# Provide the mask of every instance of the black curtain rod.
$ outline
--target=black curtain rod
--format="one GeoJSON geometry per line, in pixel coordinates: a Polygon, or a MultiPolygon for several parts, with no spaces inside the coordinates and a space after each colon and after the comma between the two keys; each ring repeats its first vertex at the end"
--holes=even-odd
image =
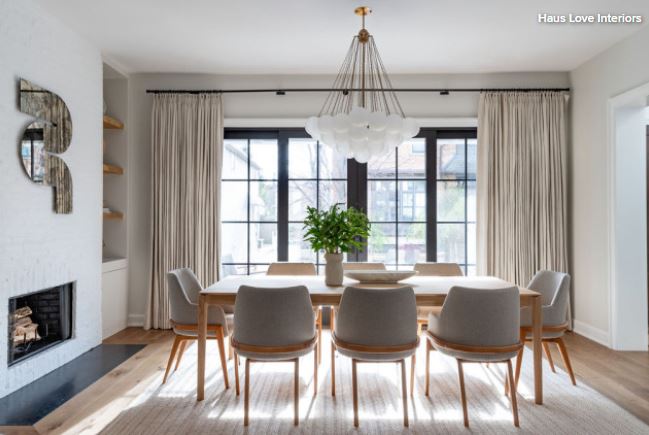
{"type": "MultiPolygon", "coordinates": [[[[224,94],[231,93],[274,93],[277,95],[284,95],[288,93],[325,92],[339,91],[345,93],[352,91],[358,92],[362,90],[357,88],[349,89],[311,88],[287,88],[283,89],[222,89],[200,90],[156,90],[148,89],[145,93],[160,94],[176,93],[185,94],[205,94],[220,93],[224,94]]],[[[449,93],[470,92],[536,92],[540,91],[553,92],[568,92],[571,88],[396,88],[391,91],[398,92],[440,93],[442,95],[448,95],[449,93]]],[[[386,90],[380,89],[365,89],[366,92],[380,92],[386,90]]]]}

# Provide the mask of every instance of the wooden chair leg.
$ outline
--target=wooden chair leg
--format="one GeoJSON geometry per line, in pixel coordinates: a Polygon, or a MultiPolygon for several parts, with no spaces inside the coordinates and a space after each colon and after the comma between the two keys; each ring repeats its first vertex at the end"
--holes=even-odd
{"type": "Polygon", "coordinates": [[[552,372],[556,373],[551,353],[549,347],[549,343],[545,341],[543,341],[542,345],[548,361],[552,372]]]}
{"type": "Polygon", "coordinates": [[[183,355],[186,348],[187,342],[189,340],[182,340],[179,347],[178,351],[178,355],[174,369],[174,373],[178,368],[183,355]]]}
{"type": "Polygon", "coordinates": [[[228,360],[232,360],[234,356],[234,353],[233,348],[230,342],[228,342],[228,360]]]}
{"type": "Polygon", "coordinates": [[[299,421],[299,363],[299,358],[295,358],[294,361],[294,425],[298,427],[299,421]]]}
{"type": "Polygon", "coordinates": [[[517,402],[517,396],[516,385],[514,379],[511,360],[507,360],[508,372],[508,383],[511,387],[511,392],[510,397],[512,409],[514,424],[517,427],[519,427],[519,422],[517,402]]]}
{"type": "Polygon", "coordinates": [[[354,359],[352,359],[352,391],[353,401],[354,423],[354,427],[359,427],[358,408],[358,400],[357,377],[357,361],[354,359]]]}
{"type": "Polygon", "coordinates": [[[414,396],[414,385],[415,381],[416,365],[416,353],[412,355],[411,359],[410,388],[410,392],[411,396],[414,396]]]}
{"type": "Polygon", "coordinates": [[[229,389],[229,385],[227,365],[225,351],[223,330],[219,327],[216,333],[218,344],[222,368],[225,387],[227,389],[229,389]]]}
{"type": "Polygon", "coordinates": [[[317,346],[314,350],[314,376],[313,380],[314,386],[314,397],[317,396],[318,382],[318,366],[320,362],[320,350],[317,346]]]}
{"type": "Polygon", "coordinates": [[[567,370],[573,385],[576,386],[576,381],[575,377],[571,363],[565,343],[562,337],[555,339],[555,341],[559,348],[560,354],[566,369],[567,370]]]}
{"type": "Polygon", "coordinates": [[[461,395],[461,401],[463,410],[464,426],[469,427],[468,413],[466,395],[464,377],[462,362],[459,360],[457,360],[459,380],[461,395]]]}
{"type": "Polygon", "coordinates": [[[323,314],[322,309],[320,306],[318,309],[318,319],[317,326],[318,340],[317,345],[318,353],[317,351],[318,364],[322,363],[321,362],[321,350],[322,336],[323,314]]]}
{"type": "Polygon", "coordinates": [[[238,354],[234,353],[234,362],[235,382],[235,386],[236,396],[240,396],[240,390],[239,369],[239,359],[238,354]]]}
{"type": "Polygon", "coordinates": [[[425,383],[425,396],[429,397],[429,393],[430,373],[429,374],[430,367],[430,357],[431,347],[430,341],[426,340],[426,362],[425,383]]]}
{"type": "MultiPolygon", "coordinates": [[[[335,383],[335,346],[332,340],[331,345],[331,395],[335,397],[335,390],[336,392],[335,383]]],[[[333,309],[332,312],[333,314],[333,309]]]]}
{"type": "Polygon", "coordinates": [[[173,362],[180,343],[183,339],[180,336],[176,335],[173,343],[165,373],[164,377],[163,378],[162,384],[165,384],[171,367],[173,362]]]}
{"type": "Polygon", "coordinates": [[[250,359],[246,358],[245,371],[244,399],[244,426],[248,426],[249,420],[249,410],[250,376],[250,359]]]}
{"type": "MultiPolygon", "coordinates": [[[[402,393],[404,426],[407,427],[409,426],[408,413],[407,389],[406,380],[406,376],[405,361],[403,358],[400,362],[401,367],[402,389],[402,393]]],[[[411,390],[412,388],[412,380],[411,381],[411,390]]],[[[414,363],[412,367],[414,371],[414,363]]],[[[412,361],[414,362],[414,356],[412,361]]],[[[411,378],[412,379],[412,375],[411,378]]]]}
{"type": "Polygon", "coordinates": [[[523,357],[525,346],[523,345],[517,354],[515,374],[514,387],[517,389],[518,382],[520,377],[523,358],[523,357]]]}

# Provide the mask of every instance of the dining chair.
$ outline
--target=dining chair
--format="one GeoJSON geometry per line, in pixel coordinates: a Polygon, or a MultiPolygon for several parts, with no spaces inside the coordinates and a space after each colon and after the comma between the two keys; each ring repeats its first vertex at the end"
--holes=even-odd
{"type": "Polygon", "coordinates": [[[356,270],[386,270],[386,267],[384,263],[376,262],[343,262],[343,271],[356,270]]]}
{"type": "MultiPolygon", "coordinates": [[[[528,285],[528,289],[541,293],[542,297],[542,344],[552,372],[556,373],[549,345],[551,343],[556,343],[572,384],[576,386],[576,380],[565,343],[563,337],[569,326],[568,319],[568,313],[570,290],[570,276],[564,273],[546,270],[538,271],[528,285]]],[[[529,307],[521,307],[521,320],[520,336],[523,341],[532,341],[532,317],[529,307]]],[[[516,363],[515,383],[518,384],[523,359],[524,347],[521,347],[516,363]]]]}
{"type": "MultiPolygon", "coordinates": [[[[302,275],[313,276],[317,275],[315,263],[307,262],[276,262],[270,264],[268,269],[265,275],[302,275]]],[[[316,315],[316,319],[315,320],[318,333],[318,344],[319,349],[318,354],[318,363],[321,363],[321,346],[323,322],[323,318],[322,307],[314,307],[314,311],[316,315]]]]}
{"type": "Polygon", "coordinates": [[[299,424],[299,358],[315,350],[314,357],[314,397],[317,393],[318,375],[317,343],[318,339],[315,329],[314,316],[309,292],[305,286],[281,288],[264,288],[241,286],[237,293],[235,304],[234,331],[230,341],[235,352],[235,378],[236,394],[239,395],[239,377],[238,368],[240,356],[245,357],[244,416],[244,426],[248,426],[249,418],[250,376],[250,363],[255,362],[294,362],[294,426],[299,424]]]}
{"type": "Polygon", "coordinates": [[[457,364],[465,428],[469,426],[468,414],[463,367],[465,363],[507,363],[506,387],[511,403],[514,425],[519,426],[516,390],[511,359],[516,356],[523,345],[519,339],[520,295],[517,287],[497,289],[483,289],[454,286],[448,292],[441,311],[430,315],[428,321],[426,359],[426,397],[429,394],[430,351],[432,346],[443,354],[456,358],[457,364]]]}
{"type": "MultiPolygon", "coordinates": [[[[198,304],[192,301],[192,297],[196,297],[203,288],[192,270],[188,268],[181,268],[167,272],[167,279],[169,296],[171,325],[175,336],[162,383],[166,383],[167,378],[176,354],[177,358],[174,372],[178,368],[188,341],[198,339],[197,315],[198,311],[198,304]]],[[[217,340],[219,349],[225,388],[229,388],[224,341],[230,334],[233,328],[233,315],[225,313],[221,306],[213,305],[209,307],[208,316],[207,338],[217,340]]]]}
{"type": "MultiPolygon", "coordinates": [[[[417,271],[419,276],[441,276],[445,277],[460,276],[464,276],[463,271],[457,263],[420,262],[414,265],[413,270],[417,271]]],[[[418,307],[418,333],[421,334],[423,325],[427,325],[428,317],[431,313],[439,312],[442,307],[418,307]]]]}
{"type": "Polygon", "coordinates": [[[332,343],[332,363],[331,367],[332,393],[335,397],[335,351],[352,359],[352,386],[354,421],[354,426],[359,427],[357,367],[357,363],[378,363],[391,362],[401,364],[401,376],[404,426],[408,426],[408,414],[405,358],[411,357],[411,391],[414,381],[415,355],[419,340],[417,332],[415,293],[411,287],[384,289],[372,289],[348,287],[344,290],[340,303],[332,343]]]}

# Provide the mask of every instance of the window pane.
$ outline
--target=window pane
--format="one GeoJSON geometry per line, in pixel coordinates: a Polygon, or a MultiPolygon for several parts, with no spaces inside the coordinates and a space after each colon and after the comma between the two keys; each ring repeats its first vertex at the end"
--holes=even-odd
{"type": "Polygon", "coordinates": [[[398,151],[398,172],[399,178],[426,178],[426,138],[413,138],[399,146],[398,151]]]}
{"type": "Polygon", "coordinates": [[[289,181],[289,220],[296,221],[303,221],[306,216],[306,206],[316,207],[317,190],[317,181],[289,181]]]}
{"type": "Polygon", "coordinates": [[[396,218],[396,183],[393,181],[368,181],[368,215],[371,221],[394,221],[396,218]]]}
{"type": "Polygon", "coordinates": [[[467,139],[467,178],[475,180],[476,179],[477,155],[477,139],[467,139]]]}
{"type": "Polygon", "coordinates": [[[250,252],[250,263],[268,263],[277,261],[277,224],[257,223],[250,223],[250,230],[249,240],[250,252]]]}
{"type": "Polygon", "coordinates": [[[467,182],[467,221],[471,222],[475,222],[476,220],[477,201],[476,194],[476,182],[467,182]]]}
{"type": "MultiPolygon", "coordinates": [[[[326,145],[320,144],[320,178],[324,179],[338,178],[347,179],[347,160],[344,156],[339,154],[326,145]]],[[[305,160],[303,164],[307,164],[305,160]]]]}
{"type": "Polygon", "coordinates": [[[398,191],[399,199],[399,221],[426,221],[426,182],[422,180],[423,181],[399,181],[399,187],[398,191]]]}
{"type": "Polygon", "coordinates": [[[465,220],[465,183],[458,181],[442,181],[437,183],[437,221],[459,221],[461,222],[465,220]]]}
{"type": "Polygon", "coordinates": [[[468,266],[466,271],[466,275],[469,276],[476,276],[477,274],[476,266],[468,266]]]}
{"type": "Polygon", "coordinates": [[[477,232],[476,234],[476,224],[467,224],[467,264],[477,264],[476,255],[477,250],[476,245],[477,232]]]}
{"type": "Polygon", "coordinates": [[[381,155],[372,157],[367,164],[367,176],[369,179],[378,178],[395,178],[396,172],[396,148],[387,153],[382,153],[381,155]]]}
{"type": "Polygon", "coordinates": [[[399,224],[398,227],[399,259],[398,257],[399,264],[404,264],[413,265],[418,262],[426,262],[426,224],[399,224]]]}
{"type": "Polygon", "coordinates": [[[221,217],[222,221],[247,221],[247,210],[248,206],[247,202],[248,194],[248,183],[244,181],[223,181],[222,184],[221,207],[221,217]]]}
{"type": "Polygon", "coordinates": [[[226,139],[224,142],[223,158],[222,175],[222,179],[243,179],[247,178],[247,165],[248,153],[247,140],[238,140],[226,139]]]}
{"type": "Polygon", "coordinates": [[[319,198],[319,210],[328,210],[333,204],[342,203],[342,208],[346,208],[347,197],[346,193],[347,181],[320,181],[319,198]]]}
{"type": "Polygon", "coordinates": [[[265,275],[268,269],[269,265],[267,264],[265,265],[250,265],[250,275],[261,274],[265,275]]]}
{"type": "Polygon", "coordinates": [[[372,224],[368,247],[368,262],[373,262],[396,263],[396,224],[372,224]]]}
{"type": "Polygon", "coordinates": [[[454,262],[460,264],[464,264],[465,250],[464,224],[438,224],[437,229],[437,262],[454,262]]]}
{"type": "Polygon", "coordinates": [[[277,221],[277,208],[278,198],[277,187],[278,183],[274,181],[266,182],[250,181],[250,217],[252,221],[277,221]]]}
{"type": "Polygon", "coordinates": [[[464,139],[437,139],[437,179],[463,179],[465,176],[465,144],[464,139]]]}
{"type": "Polygon", "coordinates": [[[247,263],[247,258],[246,242],[245,238],[247,233],[247,224],[235,224],[223,223],[221,229],[221,250],[222,248],[221,259],[222,263],[247,263]]]}
{"type": "Polygon", "coordinates": [[[224,278],[231,275],[248,275],[248,265],[240,265],[222,264],[221,269],[221,277],[224,278]]]}
{"type": "Polygon", "coordinates": [[[302,178],[315,179],[317,175],[316,169],[317,161],[317,143],[314,139],[290,138],[288,146],[288,152],[289,166],[288,170],[289,178],[302,178]]]}
{"type": "Polygon", "coordinates": [[[298,223],[296,224],[289,224],[289,232],[288,261],[297,262],[316,262],[316,253],[311,250],[309,243],[303,240],[303,236],[304,232],[302,223],[298,223]]]}
{"type": "Polygon", "coordinates": [[[278,151],[277,140],[257,140],[250,140],[250,179],[277,179],[278,155],[278,151]]]}

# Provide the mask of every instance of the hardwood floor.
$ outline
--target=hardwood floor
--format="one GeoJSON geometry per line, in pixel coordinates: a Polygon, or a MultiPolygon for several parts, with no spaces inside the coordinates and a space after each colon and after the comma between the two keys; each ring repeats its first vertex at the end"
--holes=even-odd
{"type": "MultiPolygon", "coordinates": [[[[140,328],[128,328],[105,340],[105,344],[148,344],[145,348],[82,392],[31,427],[0,427],[0,434],[15,435],[30,434],[95,433],[100,431],[125,408],[146,388],[149,379],[164,371],[173,338],[172,332],[155,330],[146,331],[140,328]]],[[[616,352],[576,334],[568,333],[565,338],[578,383],[586,383],[644,421],[649,425],[649,352],[616,352]]],[[[551,346],[555,366],[564,368],[556,346],[551,346]]],[[[555,374],[547,371],[544,376],[568,376],[564,373],[555,374]]]]}

